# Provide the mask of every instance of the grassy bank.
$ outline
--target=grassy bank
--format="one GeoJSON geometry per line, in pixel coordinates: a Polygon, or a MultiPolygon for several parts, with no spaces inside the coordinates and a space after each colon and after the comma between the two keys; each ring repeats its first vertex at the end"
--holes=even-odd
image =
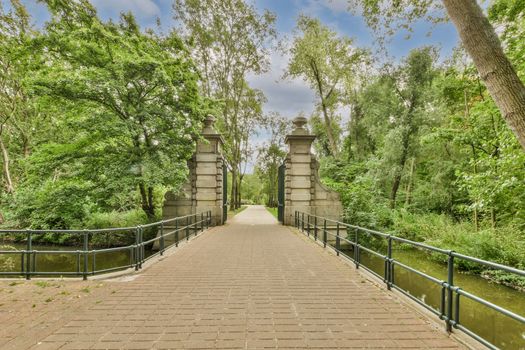
{"type": "Polygon", "coordinates": [[[247,206],[245,205],[242,206],[236,209],[232,210],[228,210],[228,212],[227,214],[229,219],[233,217],[247,208],[247,206]]]}
{"type": "MultiPolygon", "coordinates": [[[[472,223],[467,221],[456,221],[444,214],[422,213],[414,213],[402,210],[384,210],[380,212],[364,213],[360,216],[367,216],[375,219],[381,216],[380,220],[371,220],[369,226],[366,222],[361,222],[357,225],[367,228],[370,228],[411,240],[485,260],[525,270],[525,235],[519,227],[510,224],[493,228],[488,224],[482,225],[476,230],[472,223]],[[383,225],[372,225],[380,221],[383,225]]],[[[512,274],[487,268],[483,265],[462,260],[456,258],[456,264],[461,272],[479,275],[494,282],[520,289],[525,289],[525,278],[512,274]]],[[[430,258],[443,264],[447,263],[447,257],[441,254],[429,254],[430,258]]],[[[372,245],[384,245],[384,240],[372,242],[372,245]]],[[[347,223],[353,223],[348,218],[347,223]]],[[[382,249],[386,247],[375,247],[382,249]]]]}
{"type": "Polygon", "coordinates": [[[276,207],[269,207],[265,206],[265,207],[268,211],[269,212],[277,219],[278,217],[278,208],[276,207]]]}

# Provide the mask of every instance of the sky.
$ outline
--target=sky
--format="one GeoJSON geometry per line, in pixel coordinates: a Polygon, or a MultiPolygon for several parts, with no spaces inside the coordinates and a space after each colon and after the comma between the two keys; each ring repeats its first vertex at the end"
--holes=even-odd
{"type": "MultiPolygon", "coordinates": [[[[281,39],[290,42],[297,17],[302,14],[318,18],[326,25],[339,34],[353,38],[355,45],[374,49],[374,36],[360,15],[353,15],[348,9],[347,0],[253,0],[258,10],[268,9],[276,14],[276,28],[281,39]]],[[[284,53],[275,51],[271,55],[271,68],[268,72],[258,76],[249,76],[248,80],[252,88],[262,89],[268,101],[264,107],[264,112],[277,112],[290,119],[302,112],[307,116],[313,112],[315,105],[315,95],[306,83],[300,79],[290,80],[281,80],[288,61],[288,56],[284,53]]],[[[161,29],[166,31],[174,25],[171,8],[174,0],[90,0],[103,19],[117,19],[121,12],[132,11],[142,27],[156,28],[157,17],[161,21],[161,29]]],[[[405,33],[397,33],[387,46],[388,54],[395,60],[399,60],[408,54],[411,49],[422,46],[433,45],[440,48],[442,57],[448,57],[458,42],[458,36],[452,24],[441,24],[434,28],[428,37],[431,25],[422,21],[413,26],[414,31],[408,40],[405,33]]],[[[21,0],[27,7],[37,26],[42,25],[49,17],[45,6],[35,0],[21,0]]],[[[252,145],[262,144],[269,134],[262,130],[252,138],[252,145]]],[[[0,0],[5,7],[9,0],[0,0]]],[[[251,163],[248,167],[248,173],[252,168],[251,163]]]]}

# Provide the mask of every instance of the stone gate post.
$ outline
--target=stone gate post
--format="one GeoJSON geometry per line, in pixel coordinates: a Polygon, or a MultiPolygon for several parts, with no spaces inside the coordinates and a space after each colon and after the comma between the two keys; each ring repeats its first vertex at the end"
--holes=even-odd
{"type": "Polygon", "coordinates": [[[223,138],[214,128],[215,117],[209,115],[205,120],[205,125],[202,131],[203,140],[197,142],[195,153],[188,162],[189,174],[187,182],[185,183],[179,193],[168,192],[165,197],[165,202],[163,208],[163,218],[166,219],[210,210],[212,214],[212,225],[223,225],[223,165],[225,161],[222,155],[223,138]]]}
{"type": "Polygon", "coordinates": [[[319,163],[311,151],[312,144],[316,137],[315,135],[311,135],[305,127],[307,123],[307,119],[303,117],[298,117],[293,120],[294,128],[291,134],[286,136],[285,143],[289,146],[289,151],[285,160],[285,196],[284,225],[294,225],[294,219],[295,211],[300,211],[324,217],[335,220],[340,220],[343,212],[343,208],[339,198],[339,194],[331,190],[321,183],[318,174],[319,163]]]}

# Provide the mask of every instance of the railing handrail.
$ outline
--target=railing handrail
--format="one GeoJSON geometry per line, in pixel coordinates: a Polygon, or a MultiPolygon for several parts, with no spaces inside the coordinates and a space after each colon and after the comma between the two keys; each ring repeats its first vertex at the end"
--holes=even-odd
{"type": "MultiPolygon", "coordinates": [[[[389,236],[394,240],[437,252],[445,254],[450,254],[458,258],[481,264],[485,265],[508,272],[517,274],[525,277],[525,270],[518,269],[513,267],[501,264],[471,256],[458,253],[452,250],[449,250],[433,246],[420,242],[411,240],[397,236],[395,233],[386,233],[339,221],[323,217],[310,214],[303,212],[312,218],[316,218],[324,220],[350,228],[359,230],[368,233],[380,236],[386,238],[389,236]]],[[[299,215],[304,213],[299,211],[298,211],[299,215]]],[[[333,235],[331,233],[327,233],[333,235]]]]}
{"type": "Polygon", "coordinates": [[[525,325],[525,317],[465,291],[461,287],[454,284],[454,262],[456,258],[480,264],[495,269],[515,274],[521,276],[525,276],[525,270],[520,269],[485,260],[444,249],[385,233],[299,211],[295,211],[295,219],[294,226],[309,236],[312,235],[317,242],[318,236],[318,231],[322,230],[324,247],[327,247],[327,234],[335,238],[335,250],[338,256],[341,252],[340,245],[341,239],[353,246],[353,257],[343,254],[355,263],[356,268],[362,267],[384,281],[389,289],[394,288],[421,305],[445,321],[447,331],[452,332],[452,328],[459,329],[491,349],[497,349],[497,347],[460,323],[459,317],[460,315],[459,298],[464,297],[481,304],[501,314],[511,318],[525,325]],[[411,245],[415,247],[442,254],[447,255],[447,277],[446,281],[430,275],[398,261],[392,257],[392,245],[394,241],[411,245]],[[441,303],[439,312],[429,305],[404,290],[395,283],[394,270],[396,265],[441,286],[441,303]],[[375,251],[359,243],[359,232],[378,236],[387,240],[387,251],[386,255],[375,251]],[[360,259],[361,249],[384,260],[384,276],[381,276],[376,272],[361,263],[360,259]],[[354,240],[339,235],[342,227],[346,233],[347,228],[355,230],[354,240]],[[335,224],[336,234],[329,232],[334,226],[327,228],[327,222],[335,224]],[[456,301],[451,300],[455,297],[456,301]]]}
{"type": "Polygon", "coordinates": [[[0,276],[25,276],[27,280],[36,275],[47,276],[82,276],[84,280],[90,275],[105,273],[131,268],[140,269],[145,261],[157,255],[163,255],[164,251],[171,246],[177,247],[182,239],[189,240],[191,235],[197,236],[198,232],[210,227],[212,221],[211,210],[201,212],[136,226],[104,229],[68,230],[33,230],[29,229],[23,230],[0,230],[0,234],[27,234],[26,249],[16,250],[0,250],[0,258],[2,254],[9,256],[20,255],[20,269],[16,271],[0,271],[0,276]],[[56,233],[79,234],[81,238],[82,249],[68,250],[37,250],[32,248],[33,236],[45,233],[56,233]],[[76,262],[72,262],[72,267],[76,267],[76,271],[37,271],[37,256],[44,254],[52,255],[57,254],[76,255],[76,262]],[[97,249],[89,246],[89,239],[96,234],[121,232],[126,231],[134,235],[134,243],[115,247],[97,249]],[[97,254],[117,251],[129,251],[129,264],[102,269],[97,269],[96,260],[97,254]],[[146,257],[145,246],[159,241],[159,251],[146,257]],[[144,230],[152,230],[157,230],[155,237],[144,241],[144,230]],[[173,235],[174,242],[166,247],[165,238],[173,235]],[[175,229],[170,225],[167,233],[165,224],[173,224],[175,229]],[[87,267],[91,258],[91,270],[87,267]],[[183,238],[179,237],[182,232],[183,238]]]}

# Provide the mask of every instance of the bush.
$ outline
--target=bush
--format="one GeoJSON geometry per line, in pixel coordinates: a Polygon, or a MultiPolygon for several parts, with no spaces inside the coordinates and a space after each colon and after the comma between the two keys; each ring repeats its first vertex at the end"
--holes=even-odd
{"type": "MultiPolygon", "coordinates": [[[[483,228],[476,232],[471,223],[467,222],[455,223],[447,215],[429,214],[416,214],[401,210],[393,214],[393,232],[402,237],[418,241],[444,249],[453,250],[459,253],[502,264],[519,268],[525,268],[525,235],[518,227],[510,225],[494,228],[483,228]]],[[[459,269],[476,272],[480,272],[486,269],[481,265],[457,259],[459,269]]]]}
{"type": "MultiPolygon", "coordinates": [[[[92,229],[98,229],[124,227],[134,227],[149,222],[146,215],[141,209],[129,210],[131,211],[121,212],[114,211],[103,213],[91,213],[85,223],[85,227],[92,229]]],[[[133,230],[125,230],[127,231],[102,233],[93,233],[91,240],[91,244],[94,246],[103,246],[107,247],[133,244],[135,238],[135,234],[133,230]]],[[[151,238],[157,233],[152,230],[148,230],[144,234],[144,239],[146,240],[151,238]]]]}
{"type": "Polygon", "coordinates": [[[85,221],[84,226],[87,228],[96,229],[137,226],[148,222],[147,217],[143,211],[139,209],[122,212],[115,211],[100,213],[91,213],[85,221]]]}
{"type": "Polygon", "coordinates": [[[74,227],[82,227],[82,223],[94,206],[89,196],[91,186],[88,182],[66,179],[55,181],[49,180],[35,186],[21,187],[16,193],[10,205],[13,219],[21,228],[44,229],[68,229],[74,227]]]}

